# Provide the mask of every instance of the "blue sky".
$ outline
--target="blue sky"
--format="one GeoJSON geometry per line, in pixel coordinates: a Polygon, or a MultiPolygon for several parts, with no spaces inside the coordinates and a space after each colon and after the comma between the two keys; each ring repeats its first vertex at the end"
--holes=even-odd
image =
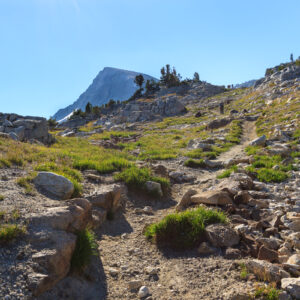
{"type": "Polygon", "coordinates": [[[160,68],[167,63],[175,67],[182,77],[191,77],[195,71],[199,72],[201,79],[217,84],[225,84],[238,83],[263,76],[266,68],[288,60],[292,51],[297,58],[300,54],[300,0],[253,0],[249,1],[233,0],[86,0],[0,0],[0,111],[49,117],[59,109],[75,101],[102,68],[108,66],[143,72],[158,77],[160,68]]]}

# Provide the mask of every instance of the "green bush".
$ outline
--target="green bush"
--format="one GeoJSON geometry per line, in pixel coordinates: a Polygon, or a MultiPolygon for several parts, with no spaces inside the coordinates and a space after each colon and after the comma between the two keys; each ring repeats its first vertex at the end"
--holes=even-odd
{"type": "Polygon", "coordinates": [[[84,230],[77,232],[76,246],[71,259],[71,269],[74,271],[81,271],[90,263],[92,255],[97,255],[97,251],[98,247],[94,234],[90,229],[86,228],[84,230]]]}
{"type": "Polygon", "coordinates": [[[224,223],[227,221],[226,217],[223,213],[216,210],[207,209],[200,206],[199,208],[178,213],[174,213],[166,216],[160,222],[152,224],[146,228],[144,233],[147,238],[157,243],[158,246],[169,246],[176,249],[184,249],[191,248],[197,245],[200,241],[204,239],[204,234],[205,226],[214,223],[224,223]]]}

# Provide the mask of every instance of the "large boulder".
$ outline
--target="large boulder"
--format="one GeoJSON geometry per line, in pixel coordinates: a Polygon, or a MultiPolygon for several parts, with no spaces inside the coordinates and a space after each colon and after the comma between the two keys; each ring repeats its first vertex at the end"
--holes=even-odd
{"type": "Polygon", "coordinates": [[[37,176],[34,179],[34,183],[37,188],[59,199],[64,199],[62,200],[68,199],[71,197],[74,191],[74,186],[72,182],[68,179],[63,176],[50,172],[39,172],[37,176]]]}
{"type": "Polygon", "coordinates": [[[233,229],[226,225],[220,224],[213,224],[206,227],[206,234],[207,238],[212,245],[216,247],[231,247],[236,245],[239,244],[240,239],[238,233],[233,229]]]}

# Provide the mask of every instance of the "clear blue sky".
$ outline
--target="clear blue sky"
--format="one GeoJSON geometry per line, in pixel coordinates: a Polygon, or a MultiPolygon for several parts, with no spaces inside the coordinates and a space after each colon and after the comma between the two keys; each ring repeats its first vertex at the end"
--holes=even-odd
{"type": "Polygon", "coordinates": [[[0,111],[49,117],[59,109],[75,101],[102,68],[108,66],[143,72],[158,77],[161,66],[167,63],[174,65],[183,78],[192,76],[195,71],[199,72],[201,79],[217,84],[225,84],[238,83],[263,76],[266,68],[288,60],[292,51],[297,58],[300,54],[300,0],[294,0],[174,0],[0,0],[0,111]]]}

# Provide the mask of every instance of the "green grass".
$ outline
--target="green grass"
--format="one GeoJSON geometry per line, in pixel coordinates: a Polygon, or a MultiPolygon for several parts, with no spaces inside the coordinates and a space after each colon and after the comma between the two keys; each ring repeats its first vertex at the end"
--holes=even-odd
{"type": "Polygon", "coordinates": [[[17,180],[17,184],[25,189],[25,193],[28,195],[34,195],[35,193],[35,191],[32,184],[33,179],[35,176],[35,174],[33,173],[28,176],[19,178],[17,180]]]}
{"type": "Polygon", "coordinates": [[[89,229],[87,228],[83,230],[78,232],[77,233],[76,245],[71,260],[71,269],[74,271],[83,271],[85,267],[89,264],[93,255],[97,255],[97,251],[98,247],[94,233],[89,229]]]}
{"type": "Polygon", "coordinates": [[[0,227],[0,243],[5,242],[5,243],[9,242],[19,236],[25,234],[26,230],[27,229],[23,226],[22,226],[15,224],[1,224],[0,227]]]}
{"type": "Polygon", "coordinates": [[[191,159],[189,159],[185,161],[184,164],[185,166],[193,168],[202,168],[206,166],[203,159],[197,160],[191,159]]]}
{"type": "Polygon", "coordinates": [[[243,281],[244,280],[248,278],[249,274],[246,267],[244,263],[241,263],[240,266],[241,268],[240,277],[243,281]]]}
{"type": "MultiPolygon", "coordinates": [[[[254,157],[254,161],[251,166],[247,167],[247,171],[251,172],[259,181],[266,182],[282,182],[288,178],[288,171],[293,170],[292,164],[287,165],[287,166],[282,164],[282,157],[279,155],[268,156],[266,155],[259,155],[255,154],[254,157]],[[278,170],[273,169],[274,166],[278,166],[278,170]]],[[[253,147],[247,150],[253,152],[253,147]]]]}
{"type": "Polygon", "coordinates": [[[230,177],[231,173],[235,172],[237,171],[237,167],[238,166],[234,165],[229,168],[225,170],[219,175],[216,177],[219,179],[227,178],[230,177]]]}
{"type": "Polygon", "coordinates": [[[199,207],[199,208],[182,212],[170,214],[163,218],[160,222],[152,224],[146,228],[144,233],[147,239],[154,241],[159,246],[169,246],[176,249],[186,249],[191,248],[199,244],[200,241],[204,239],[204,232],[207,225],[214,223],[225,223],[227,220],[223,212],[199,207]]]}
{"type": "Polygon", "coordinates": [[[161,184],[162,188],[168,188],[170,184],[169,180],[166,178],[155,176],[153,176],[151,170],[148,168],[139,168],[135,166],[132,166],[115,175],[115,180],[120,180],[124,182],[131,188],[142,189],[142,191],[145,187],[145,183],[148,181],[152,181],[157,182],[161,184]]]}
{"type": "Polygon", "coordinates": [[[255,291],[254,294],[254,299],[258,299],[256,298],[267,300],[278,300],[279,298],[280,291],[278,290],[277,290],[275,286],[267,286],[261,285],[263,286],[257,286],[255,291]]]}

